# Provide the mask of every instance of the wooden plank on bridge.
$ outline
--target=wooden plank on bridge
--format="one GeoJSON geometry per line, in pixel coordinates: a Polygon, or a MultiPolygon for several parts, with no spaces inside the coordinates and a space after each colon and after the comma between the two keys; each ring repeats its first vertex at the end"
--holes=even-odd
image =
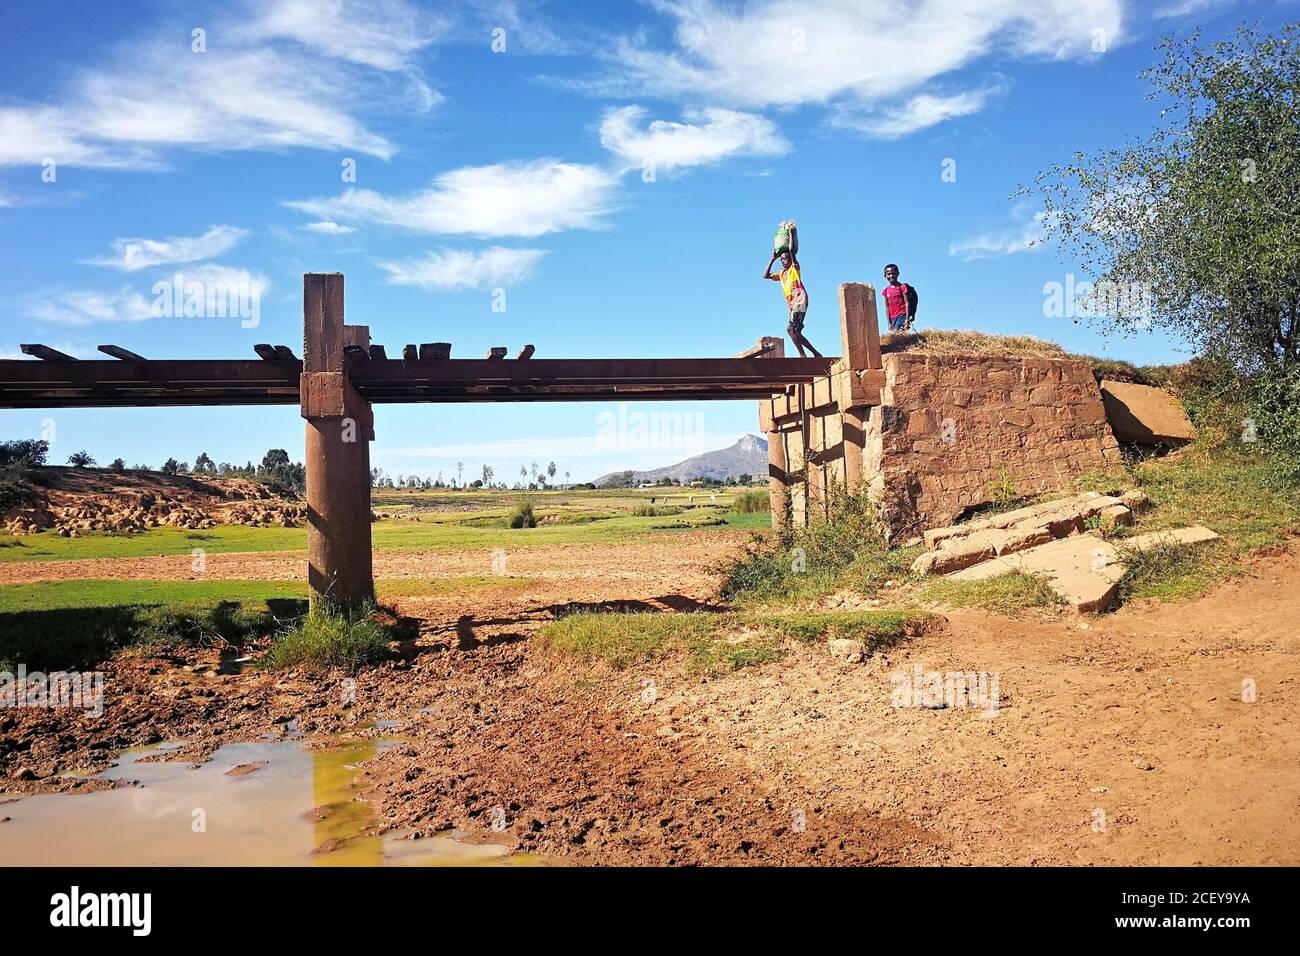
{"type": "Polygon", "coordinates": [[[147,361],[144,357],[134,352],[128,350],[119,346],[109,344],[107,345],[101,345],[97,347],[100,352],[124,361],[147,361]]]}
{"type": "Polygon", "coordinates": [[[19,346],[23,353],[48,362],[73,362],[78,361],[75,357],[41,344],[23,344],[19,346]]]}

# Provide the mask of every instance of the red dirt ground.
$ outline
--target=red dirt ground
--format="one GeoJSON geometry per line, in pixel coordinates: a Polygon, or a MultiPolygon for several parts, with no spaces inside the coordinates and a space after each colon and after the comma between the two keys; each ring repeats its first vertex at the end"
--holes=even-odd
{"type": "MultiPolygon", "coordinates": [[[[1300,864],[1300,558],[1294,551],[1258,559],[1253,571],[1193,600],[1126,608],[1103,618],[1050,614],[1014,619],[973,611],[948,611],[946,624],[857,666],[835,662],[822,647],[793,646],[781,661],[707,680],[686,677],[677,661],[616,673],[584,673],[540,655],[529,636],[563,604],[615,601],[661,610],[707,606],[715,584],[706,569],[727,544],[708,532],[680,537],[674,550],[646,542],[582,553],[536,552],[510,572],[541,579],[526,587],[400,600],[399,611],[421,621],[404,659],[357,676],[355,704],[345,707],[343,676],[215,674],[215,650],[168,658],[124,657],[108,666],[106,715],[94,723],[61,711],[14,711],[0,717],[0,774],[11,793],[97,786],[49,778],[55,772],[106,765],[117,748],[169,738],[187,740],[177,759],[199,757],[225,743],[296,728],[310,735],[344,729],[401,735],[403,742],[368,764],[364,778],[383,823],[431,834],[452,825],[485,834],[498,807],[518,845],[558,863],[1300,864]],[[996,717],[957,707],[935,710],[892,707],[890,675],[919,665],[925,671],[981,671],[999,674],[1001,698],[996,717]],[[396,731],[357,730],[376,718],[401,720],[396,731]],[[1257,700],[1242,701],[1243,680],[1257,684],[1257,700]],[[656,683],[654,702],[642,700],[647,677],[656,683]]],[[[390,557],[418,562],[423,578],[478,572],[484,556],[379,552],[379,577],[390,557]]],[[[283,555],[218,555],[209,558],[209,573],[244,578],[257,563],[298,559],[283,555]]],[[[145,564],[139,574],[158,577],[159,563],[145,564]]],[[[137,562],[114,562],[117,578],[137,562]]]]}

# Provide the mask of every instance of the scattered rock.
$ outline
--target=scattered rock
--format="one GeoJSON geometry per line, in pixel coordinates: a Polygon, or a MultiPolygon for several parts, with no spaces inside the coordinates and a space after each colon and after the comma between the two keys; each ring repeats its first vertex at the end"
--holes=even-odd
{"type": "Polygon", "coordinates": [[[862,662],[866,654],[865,646],[862,641],[846,638],[840,638],[829,641],[828,649],[832,657],[850,664],[856,664],[862,662]]]}

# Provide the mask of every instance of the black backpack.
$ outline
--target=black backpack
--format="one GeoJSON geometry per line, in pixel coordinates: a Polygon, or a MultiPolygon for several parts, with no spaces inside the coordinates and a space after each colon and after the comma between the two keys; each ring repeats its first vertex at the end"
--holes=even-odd
{"type": "Polygon", "coordinates": [[[914,286],[910,283],[907,283],[907,290],[908,312],[915,319],[919,297],[914,286]]]}

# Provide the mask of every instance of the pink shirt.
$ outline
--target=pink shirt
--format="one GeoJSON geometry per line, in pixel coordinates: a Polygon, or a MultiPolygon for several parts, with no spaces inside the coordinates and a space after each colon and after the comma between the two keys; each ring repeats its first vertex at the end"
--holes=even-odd
{"type": "Polygon", "coordinates": [[[891,319],[906,315],[907,309],[906,293],[909,287],[904,283],[900,283],[896,286],[887,284],[882,291],[886,301],[887,317],[891,319]]]}

